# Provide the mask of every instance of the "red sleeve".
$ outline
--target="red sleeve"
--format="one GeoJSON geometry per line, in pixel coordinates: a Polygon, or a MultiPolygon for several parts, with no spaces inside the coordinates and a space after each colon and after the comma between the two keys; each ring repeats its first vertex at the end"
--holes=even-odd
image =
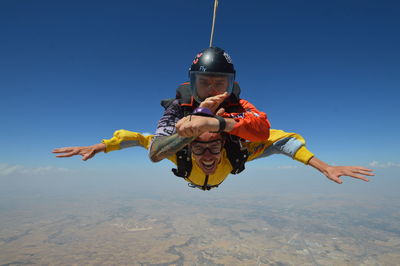
{"type": "Polygon", "coordinates": [[[241,113],[225,113],[221,116],[228,118],[233,118],[237,122],[233,129],[229,133],[240,137],[247,140],[255,142],[256,141],[263,141],[268,139],[269,135],[270,123],[267,118],[267,115],[263,112],[258,111],[254,105],[245,100],[241,99],[239,102],[244,111],[241,113]]]}

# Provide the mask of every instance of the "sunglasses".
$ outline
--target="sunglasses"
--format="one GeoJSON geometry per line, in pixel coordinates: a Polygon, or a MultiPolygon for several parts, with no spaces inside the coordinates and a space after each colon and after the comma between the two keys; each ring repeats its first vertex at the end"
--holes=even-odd
{"type": "Polygon", "coordinates": [[[203,155],[207,149],[211,154],[215,155],[219,155],[217,154],[221,153],[223,147],[223,143],[221,139],[219,139],[215,140],[206,142],[200,141],[193,141],[191,145],[191,150],[193,154],[198,155],[203,155]]]}

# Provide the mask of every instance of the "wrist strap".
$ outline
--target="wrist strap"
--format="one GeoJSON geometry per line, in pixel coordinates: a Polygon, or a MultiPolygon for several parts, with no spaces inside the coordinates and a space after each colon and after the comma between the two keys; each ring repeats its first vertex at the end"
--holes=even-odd
{"type": "Polygon", "coordinates": [[[201,116],[212,117],[216,118],[219,122],[219,130],[215,132],[219,133],[224,132],[224,131],[226,127],[226,122],[224,118],[220,116],[217,116],[212,113],[210,109],[201,107],[199,107],[195,109],[192,114],[193,115],[201,116]]]}
{"type": "Polygon", "coordinates": [[[226,127],[226,122],[224,118],[220,116],[214,116],[219,122],[219,129],[218,131],[219,133],[224,132],[224,131],[226,127]]]}
{"type": "Polygon", "coordinates": [[[195,109],[192,113],[192,115],[203,116],[210,117],[214,117],[214,115],[211,111],[210,109],[202,107],[199,107],[195,109]]]}

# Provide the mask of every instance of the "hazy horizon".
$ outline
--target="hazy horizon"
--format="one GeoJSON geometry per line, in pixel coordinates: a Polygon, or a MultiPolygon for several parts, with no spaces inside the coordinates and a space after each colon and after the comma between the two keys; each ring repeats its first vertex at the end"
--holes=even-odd
{"type": "Polygon", "coordinates": [[[2,0],[0,4],[0,252],[0,265],[348,265],[396,265],[400,260],[400,184],[399,133],[400,65],[400,1],[312,0],[302,1],[220,1],[215,30],[214,45],[223,48],[230,54],[236,69],[236,80],[242,88],[241,96],[267,114],[273,128],[301,134],[306,140],[307,148],[319,158],[333,165],[358,165],[372,168],[376,174],[369,183],[344,177],[342,185],[335,184],[313,169],[283,156],[273,156],[248,163],[243,174],[229,177],[219,188],[206,192],[189,188],[186,183],[173,175],[171,162],[150,163],[146,149],[136,148],[96,155],[94,159],[84,162],[79,158],[57,159],[50,151],[59,147],[92,145],[112,136],[117,129],[153,133],[164,110],[159,104],[161,99],[173,97],[177,86],[188,79],[188,69],[195,55],[209,44],[213,1],[98,1],[2,0]]]}
{"type": "Polygon", "coordinates": [[[346,179],[343,185],[335,184],[310,168],[272,170],[268,177],[249,169],[249,173],[237,176],[230,176],[219,188],[206,192],[187,187],[186,183],[169,173],[151,170],[147,174],[142,171],[87,174],[81,176],[67,172],[54,176],[49,175],[1,176],[0,181],[8,186],[0,186],[0,265],[48,264],[53,265],[89,264],[104,265],[260,265],[360,265],[394,265],[400,256],[400,212],[400,197],[395,189],[385,189],[395,186],[397,177],[387,169],[378,172],[378,176],[367,183],[346,179]],[[295,176],[301,172],[308,177],[295,176]]]}

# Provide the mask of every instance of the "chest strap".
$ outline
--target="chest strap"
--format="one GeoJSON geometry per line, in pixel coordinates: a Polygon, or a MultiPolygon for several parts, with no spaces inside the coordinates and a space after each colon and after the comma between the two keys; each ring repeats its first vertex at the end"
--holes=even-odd
{"type": "Polygon", "coordinates": [[[193,165],[192,164],[191,154],[189,154],[189,150],[188,146],[187,146],[182,149],[176,153],[177,167],[178,168],[173,168],[172,171],[176,176],[184,178],[188,178],[189,177],[192,170],[193,165]]]}

